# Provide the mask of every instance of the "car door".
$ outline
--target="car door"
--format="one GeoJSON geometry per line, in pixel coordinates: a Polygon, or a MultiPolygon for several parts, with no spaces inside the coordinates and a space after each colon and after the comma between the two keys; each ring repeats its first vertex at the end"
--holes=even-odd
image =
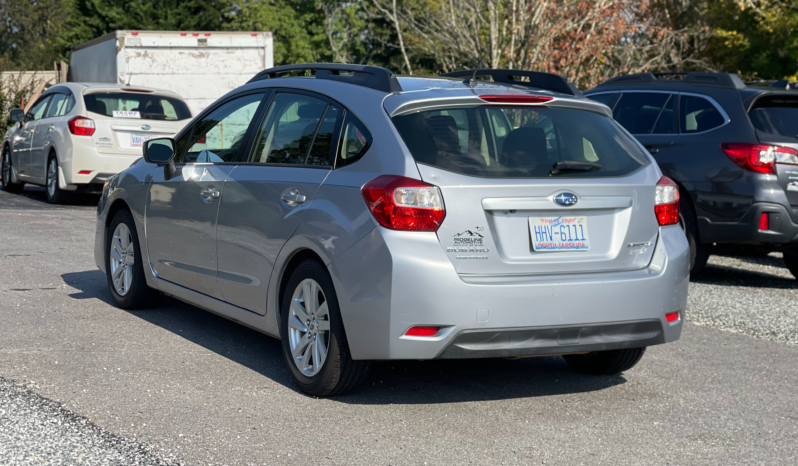
{"type": "Polygon", "coordinates": [[[217,231],[218,268],[217,281],[225,300],[231,304],[265,315],[267,288],[278,253],[297,228],[306,208],[313,200],[319,187],[332,168],[333,153],[336,148],[343,115],[342,107],[320,96],[296,91],[276,93],[254,139],[247,163],[234,171],[228,179],[221,201],[217,231]]]}
{"type": "Polygon", "coordinates": [[[678,102],[678,93],[651,91],[624,91],[613,107],[613,117],[617,121],[638,139],[655,159],[666,174],[668,169],[668,155],[678,131],[677,117],[675,109],[678,102]]]}
{"type": "Polygon", "coordinates": [[[58,124],[62,118],[70,98],[69,95],[62,93],[56,93],[51,95],[51,99],[43,116],[35,126],[29,155],[30,161],[28,168],[29,174],[33,180],[37,181],[43,184],[45,181],[45,174],[47,159],[53,146],[53,138],[58,124]]]}
{"type": "Polygon", "coordinates": [[[29,110],[26,114],[19,132],[13,142],[13,150],[16,156],[13,162],[18,176],[23,179],[27,180],[31,180],[31,149],[36,127],[44,115],[51,97],[51,95],[47,95],[41,97],[29,110]]]}
{"type": "Polygon", "coordinates": [[[226,179],[235,168],[242,149],[246,145],[250,127],[264,100],[265,92],[255,92],[236,96],[221,103],[194,122],[176,141],[175,175],[169,179],[164,179],[165,169],[156,170],[150,185],[146,211],[146,230],[149,261],[158,278],[163,279],[218,299],[223,299],[216,281],[216,223],[218,210],[226,179]]]}

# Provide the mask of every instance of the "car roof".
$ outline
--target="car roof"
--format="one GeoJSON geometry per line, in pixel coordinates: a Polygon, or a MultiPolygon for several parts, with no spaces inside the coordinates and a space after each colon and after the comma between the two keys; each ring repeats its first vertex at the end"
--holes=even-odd
{"type": "Polygon", "coordinates": [[[48,92],[61,86],[69,88],[71,91],[76,92],[83,93],[102,90],[106,90],[111,91],[128,89],[133,90],[139,90],[175,97],[181,100],[185,100],[182,96],[172,91],[164,89],[135,85],[125,85],[110,83],[95,83],[73,82],[61,83],[55,85],[48,89],[48,92]]]}

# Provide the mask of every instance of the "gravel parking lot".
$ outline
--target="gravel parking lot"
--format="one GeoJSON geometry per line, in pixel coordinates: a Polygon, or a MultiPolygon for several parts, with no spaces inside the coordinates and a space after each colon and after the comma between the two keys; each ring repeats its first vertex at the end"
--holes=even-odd
{"type": "Polygon", "coordinates": [[[129,313],[111,306],[103,274],[96,269],[92,259],[94,212],[91,197],[65,208],[44,204],[42,191],[28,189],[23,196],[0,192],[0,464],[496,464],[719,464],[796,464],[798,453],[798,283],[781,264],[779,255],[715,256],[701,279],[692,284],[684,334],[678,343],[650,348],[640,365],[620,376],[592,377],[576,374],[559,357],[505,360],[401,362],[375,364],[369,384],[355,394],[333,399],[311,399],[294,390],[277,341],[170,298],[157,309],[129,313]]]}

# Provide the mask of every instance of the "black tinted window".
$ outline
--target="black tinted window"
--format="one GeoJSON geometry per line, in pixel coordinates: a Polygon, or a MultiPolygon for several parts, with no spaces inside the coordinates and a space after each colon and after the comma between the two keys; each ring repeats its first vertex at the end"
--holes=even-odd
{"type": "Polygon", "coordinates": [[[117,92],[99,92],[85,95],[83,96],[87,111],[110,117],[161,120],[183,120],[192,117],[186,103],[176,98],[147,93],[117,92]]]}
{"type": "Polygon", "coordinates": [[[307,160],[307,165],[329,166],[333,139],[336,126],[336,122],[341,113],[338,107],[333,105],[329,105],[319,127],[310,150],[307,160]]]}
{"type": "Polygon", "coordinates": [[[648,163],[649,159],[634,140],[625,135],[611,118],[590,112],[570,109],[537,107],[533,108],[480,106],[474,107],[430,110],[392,117],[394,124],[417,162],[468,175],[496,178],[548,178],[554,170],[557,176],[596,177],[625,175],[648,163]]]}
{"type": "MultiPolygon", "coordinates": [[[[632,134],[650,134],[661,117],[663,110],[672,98],[671,94],[659,93],[624,93],[614,108],[613,114],[614,118],[632,134]]],[[[673,108],[671,104],[671,113],[673,108]]]]}
{"type": "Polygon", "coordinates": [[[681,95],[680,119],[681,133],[695,133],[707,131],[723,125],[725,121],[718,109],[707,99],[701,97],[681,95]]]}
{"type": "Polygon", "coordinates": [[[323,100],[303,94],[278,93],[273,100],[265,118],[259,130],[250,160],[256,162],[280,164],[305,164],[314,136],[322,118],[325,114],[328,104],[323,100]]]}
{"type": "Polygon", "coordinates": [[[678,132],[675,122],[674,113],[674,108],[676,99],[676,95],[671,95],[662,109],[655,123],[654,128],[652,131],[653,134],[673,134],[678,132]]]}
{"type": "Polygon", "coordinates": [[[794,97],[789,97],[780,96],[776,97],[768,97],[760,98],[749,112],[749,116],[754,127],[761,132],[792,138],[798,137],[798,98],[794,97]]]}
{"type": "Polygon", "coordinates": [[[605,93],[603,94],[599,94],[588,96],[589,99],[599,102],[608,106],[612,108],[618,96],[618,93],[605,93]]]}
{"type": "Polygon", "coordinates": [[[340,147],[336,164],[336,169],[353,163],[360,159],[368,150],[372,142],[372,136],[362,123],[352,114],[347,111],[347,114],[342,131],[340,147]]]}

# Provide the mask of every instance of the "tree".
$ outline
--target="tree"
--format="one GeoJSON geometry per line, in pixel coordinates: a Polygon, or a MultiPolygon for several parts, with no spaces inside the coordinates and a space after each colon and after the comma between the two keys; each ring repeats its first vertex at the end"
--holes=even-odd
{"type": "Polygon", "coordinates": [[[65,0],[0,0],[0,57],[4,58],[4,67],[17,70],[34,69],[52,69],[57,53],[54,49],[59,31],[63,29],[67,6],[65,0]]]}

